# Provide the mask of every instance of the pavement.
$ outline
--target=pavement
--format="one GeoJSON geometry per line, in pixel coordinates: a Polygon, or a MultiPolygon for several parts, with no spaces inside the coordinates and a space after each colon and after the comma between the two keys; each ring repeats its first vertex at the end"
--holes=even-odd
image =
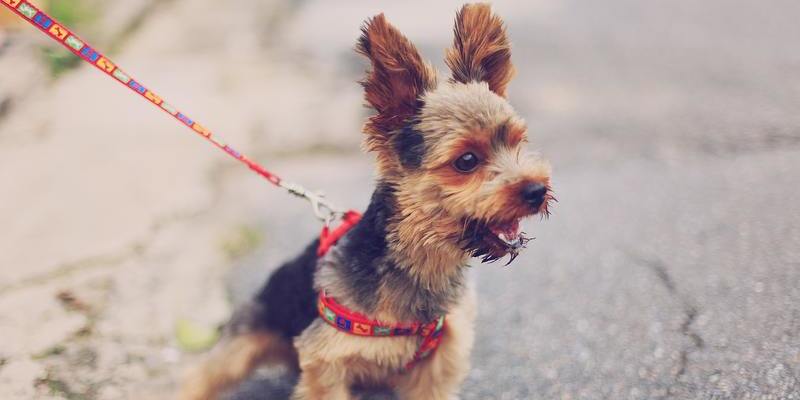
{"type": "MultiPolygon", "coordinates": [[[[529,123],[533,146],[552,161],[557,204],[549,221],[529,221],[526,230],[537,238],[511,267],[476,264],[472,271],[480,298],[476,347],[461,399],[800,399],[800,113],[799,3],[790,0],[637,2],[632,0],[593,2],[539,0],[525,2],[497,1],[494,7],[508,22],[518,74],[510,89],[510,100],[529,123]]],[[[13,398],[166,398],[185,367],[199,356],[181,351],[174,338],[175,321],[186,318],[209,326],[223,321],[233,305],[247,297],[278,263],[302,247],[318,230],[304,205],[276,191],[86,67],[68,75],[15,106],[0,122],[0,186],[8,194],[0,205],[0,301],[0,390],[13,398]]],[[[438,65],[449,40],[456,2],[325,2],[313,0],[298,3],[231,1],[223,18],[211,0],[171,0],[149,15],[114,59],[166,97],[289,179],[323,189],[338,203],[357,208],[366,205],[373,181],[371,157],[358,153],[360,109],[358,77],[364,65],[351,52],[361,20],[381,10],[438,65]]],[[[230,395],[235,399],[287,398],[293,380],[275,371],[264,371],[230,395]]]]}

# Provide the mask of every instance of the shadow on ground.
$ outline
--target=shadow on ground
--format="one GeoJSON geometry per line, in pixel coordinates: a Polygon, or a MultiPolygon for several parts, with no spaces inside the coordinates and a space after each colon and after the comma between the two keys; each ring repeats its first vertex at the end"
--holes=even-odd
{"type": "MultiPolygon", "coordinates": [[[[252,378],[244,382],[237,388],[230,393],[224,400],[289,400],[293,389],[298,377],[287,373],[279,374],[270,372],[263,374],[257,374],[252,378]]],[[[391,391],[385,390],[375,390],[357,389],[355,392],[364,400],[395,400],[396,398],[391,391]]]]}

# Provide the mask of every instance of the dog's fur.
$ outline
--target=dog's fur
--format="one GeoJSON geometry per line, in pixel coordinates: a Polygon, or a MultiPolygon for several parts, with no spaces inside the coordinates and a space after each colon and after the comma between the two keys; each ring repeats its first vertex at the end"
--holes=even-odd
{"type": "Polygon", "coordinates": [[[301,373],[293,399],[349,399],[351,386],[389,386],[403,399],[446,399],[455,395],[468,370],[469,355],[473,340],[474,296],[466,284],[465,269],[471,255],[490,262],[518,251],[491,237],[494,226],[506,227],[531,214],[546,215],[551,198],[549,165],[538,157],[525,153],[526,127],[506,100],[507,86],[514,72],[504,25],[486,4],[465,5],[457,15],[454,46],[446,52],[446,61],[452,72],[451,78],[439,83],[433,68],[423,61],[414,46],[379,14],[365,23],[356,49],[370,60],[371,67],[362,83],[367,103],[377,112],[365,123],[365,147],[377,155],[378,184],[362,220],[323,257],[317,259],[315,241],[298,257],[277,270],[252,302],[238,310],[225,329],[224,339],[208,360],[184,385],[182,399],[209,399],[251,372],[260,363],[282,362],[301,373]],[[386,323],[406,321],[429,322],[441,315],[447,315],[443,339],[437,351],[405,373],[404,366],[412,359],[421,339],[416,337],[365,338],[344,333],[317,318],[316,299],[321,289],[350,309],[386,323]],[[472,172],[459,171],[454,161],[470,151],[480,161],[472,172]],[[521,192],[533,183],[547,189],[535,203],[525,200],[521,192]]]}

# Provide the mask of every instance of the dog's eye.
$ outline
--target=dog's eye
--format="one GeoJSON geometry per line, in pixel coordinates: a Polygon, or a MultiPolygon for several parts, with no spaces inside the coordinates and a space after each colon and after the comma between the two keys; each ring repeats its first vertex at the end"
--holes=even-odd
{"type": "Polygon", "coordinates": [[[456,169],[461,172],[470,172],[474,170],[479,164],[479,160],[477,156],[472,152],[468,152],[460,156],[453,164],[456,169]]]}

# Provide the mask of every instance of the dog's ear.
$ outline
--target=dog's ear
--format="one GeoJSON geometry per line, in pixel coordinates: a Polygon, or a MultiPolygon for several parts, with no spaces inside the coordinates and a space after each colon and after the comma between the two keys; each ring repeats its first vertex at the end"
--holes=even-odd
{"type": "Polygon", "coordinates": [[[404,127],[407,120],[415,115],[422,105],[420,98],[424,91],[435,87],[435,74],[431,67],[423,61],[414,45],[386,20],[382,13],[365,22],[362,28],[362,34],[357,45],[357,51],[369,58],[371,65],[364,80],[361,82],[365,90],[365,100],[378,112],[367,121],[366,131],[368,135],[366,144],[369,150],[378,150],[385,147],[390,133],[404,127]]]}
{"type": "Polygon", "coordinates": [[[491,12],[491,5],[484,3],[466,4],[457,14],[454,31],[455,35],[454,46],[446,51],[446,63],[452,71],[452,79],[458,82],[467,83],[473,81],[482,81],[488,83],[490,90],[501,96],[506,97],[506,88],[514,74],[514,68],[511,62],[510,44],[507,38],[505,28],[502,20],[491,12]]]}

